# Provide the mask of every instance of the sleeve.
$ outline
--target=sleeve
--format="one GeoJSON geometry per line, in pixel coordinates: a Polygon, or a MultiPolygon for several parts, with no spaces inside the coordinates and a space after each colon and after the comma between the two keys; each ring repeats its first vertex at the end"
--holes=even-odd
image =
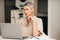
{"type": "Polygon", "coordinates": [[[37,26],[38,32],[39,30],[42,34],[43,32],[43,24],[42,19],[38,18],[37,22],[37,26]]]}

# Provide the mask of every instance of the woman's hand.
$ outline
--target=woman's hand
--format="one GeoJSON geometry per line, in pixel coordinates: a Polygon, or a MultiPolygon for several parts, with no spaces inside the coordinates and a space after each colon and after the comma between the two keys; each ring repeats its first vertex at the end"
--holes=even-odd
{"type": "Polygon", "coordinates": [[[33,36],[40,36],[40,31],[38,31],[36,24],[36,22],[34,16],[29,16],[28,18],[32,20],[32,22],[33,26],[32,24],[33,30],[32,29],[33,32],[33,36]]]}
{"type": "Polygon", "coordinates": [[[36,25],[36,22],[34,16],[30,16],[27,18],[32,20],[32,24],[34,25],[32,25],[33,29],[32,32],[33,30],[33,36],[40,36],[41,34],[40,30],[39,32],[36,25]]]}
{"type": "Polygon", "coordinates": [[[34,21],[34,16],[29,16],[28,19],[32,19],[30,20],[34,21]]]}

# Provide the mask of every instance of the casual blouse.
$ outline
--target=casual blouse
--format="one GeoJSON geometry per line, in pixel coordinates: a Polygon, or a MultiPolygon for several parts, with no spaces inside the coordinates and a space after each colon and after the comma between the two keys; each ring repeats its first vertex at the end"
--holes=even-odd
{"type": "MultiPolygon", "coordinates": [[[[29,22],[29,24],[27,24],[26,19],[27,18],[21,18],[20,23],[22,26],[22,36],[24,37],[28,37],[32,35],[32,22],[33,21],[29,22]]],[[[38,30],[39,31],[42,33],[43,33],[43,24],[41,18],[39,18],[35,16],[33,17],[35,22],[35,23],[38,30]]]]}
{"type": "Polygon", "coordinates": [[[27,38],[23,40],[37,40],[35,39],[42,40],[56,40],[54,39],[53,39],[46,35],[43,31],[43,26],[42,19],[35,16],[33,17],[35,22],[34,22],[36,25],[36,27],[38,30],[39,31],[43,34],[41,36],[37,36],[30,38],[30,37],[32,34],[32,21],[28,23],[30,24],[27,25],[26,18],[21,18],[20,23],[22,26],[22,33],[23,31],[22,35],[23,37],[27,37],[27,38]]]}

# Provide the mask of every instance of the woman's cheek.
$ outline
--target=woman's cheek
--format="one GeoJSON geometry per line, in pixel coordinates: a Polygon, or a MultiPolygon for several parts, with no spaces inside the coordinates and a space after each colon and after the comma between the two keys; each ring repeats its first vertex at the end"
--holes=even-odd
{"type": "Polygon", "coordinates": [[[27,12],[26,14],[28,17],[29,13],[29,12],[27,12]]]}
{"type": "Polygon", "coordinates": [[[29,16],[31,13],[31,11],[29,11],[29,16]]]}

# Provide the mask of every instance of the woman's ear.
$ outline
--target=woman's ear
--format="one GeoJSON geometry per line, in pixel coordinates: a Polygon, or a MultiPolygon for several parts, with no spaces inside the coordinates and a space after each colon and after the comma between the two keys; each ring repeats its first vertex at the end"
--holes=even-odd
{"type": "Polygon", "coordinates": [[[33,10],[31,10],[34,16],[34,8],[31,9],[33,10]]]}
{"type": "Polygon", "coordinates": [[[34,12],[34,8],[32,8],[32,12],[34,12]]]}

